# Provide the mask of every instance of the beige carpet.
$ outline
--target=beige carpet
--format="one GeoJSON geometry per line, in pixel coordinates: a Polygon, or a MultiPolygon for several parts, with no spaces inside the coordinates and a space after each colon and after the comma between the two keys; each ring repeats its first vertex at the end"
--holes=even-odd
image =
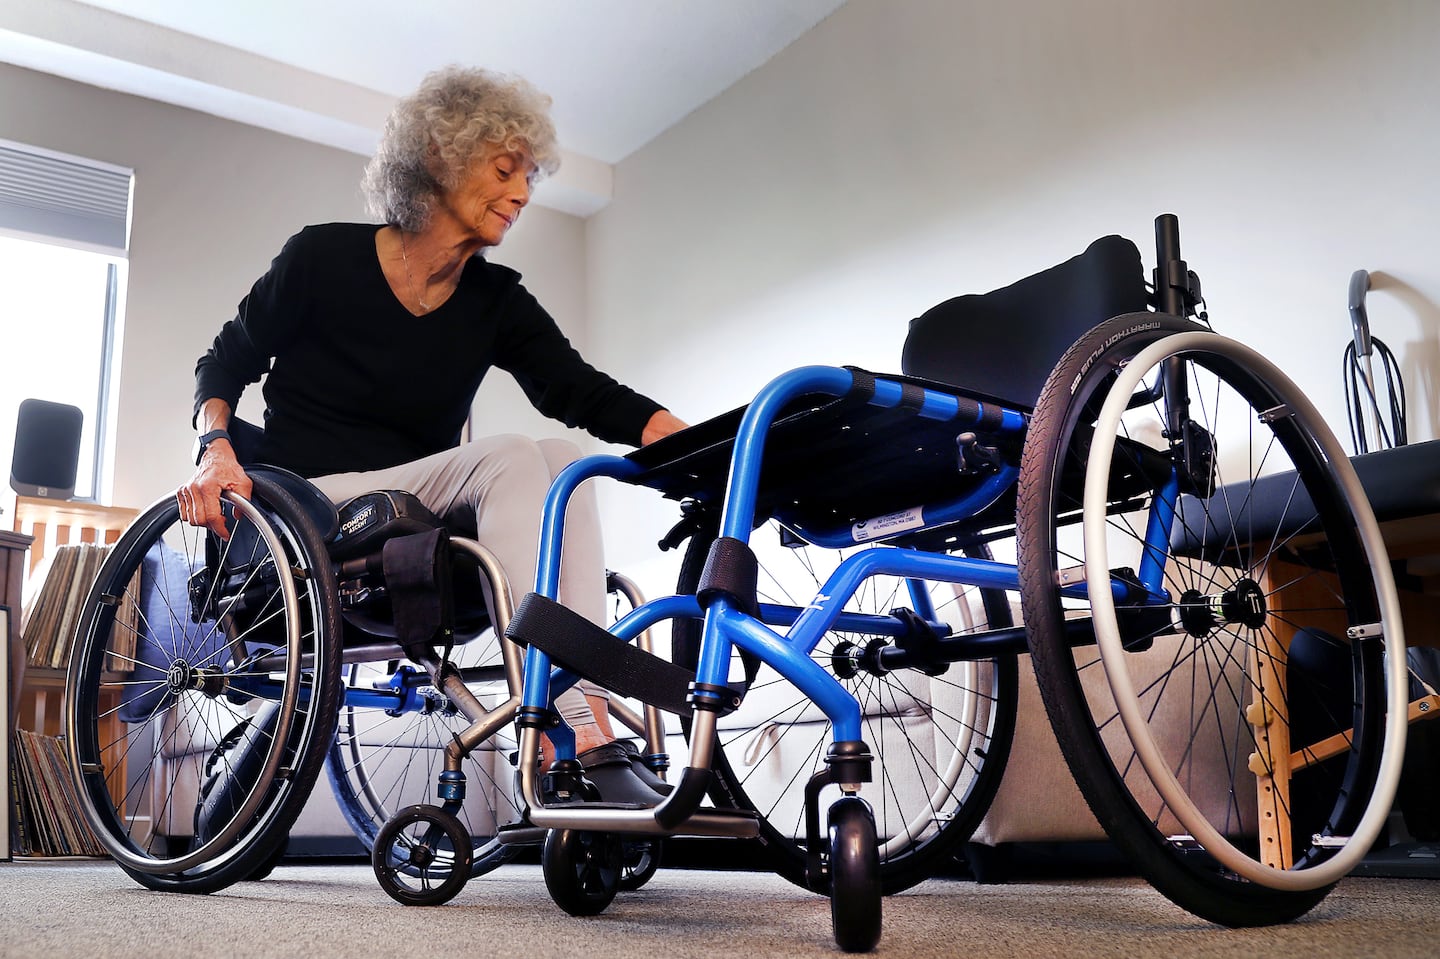
{"type": "MultiPolygon", "coordinates": [[[[405,957],[447,956],[518,959],[631,957],[653,959],[835,956],[827,901],[766,873],[663,870],[641,891],[622,894],[604,915],[588,919],[568,918],[550,901],[538,866],[511,865],[471,882],[450,905],[423,909],[401,907],[381,892],[368,868],[360,865],[282,865],[270,878],[200,898],[146,891],[108,863],[88,862],[0,863],[0,956],[171,959],[286,956],[405,957]]],[[[1351,878],[1300,922],[1258,930],[1226,930],[1195,920],[1138,880],[1112,879],[983,886],[960,880],[933,880],[885,902],[884,934],[878,954],[900,957],[1114,957],[1316,959],[1327,957],[1423,957],[1440,955],[1440,881],[1351,878]]]]}

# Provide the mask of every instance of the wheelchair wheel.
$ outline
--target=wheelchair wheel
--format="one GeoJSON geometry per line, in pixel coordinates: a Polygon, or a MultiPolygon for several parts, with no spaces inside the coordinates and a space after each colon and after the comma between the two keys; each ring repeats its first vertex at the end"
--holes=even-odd
{"type": "MultiPolygon", "coordinates": [[[[471,723],[420,668],[404,662],[352,663],[344,667],[343,696],[335,738],[326,757],[326,772],[339,807],[366,851],[373,850],[380,830],[401,808],[435,801],[448,743],[471,723]],[[370,705],[363,696],[384,690],[394,695],[392,704],[370,705]]],[[[465,803],[454,813],[471,840],[471,875],[480,876],[512,859],[518,847],[501,845],[496,839],[498,827],[519,819],[515,793],[515,770],[508,758],[517,746],[507,731],[474,749],[464,760],[465,803]]],[[[470,690],[489,708],[508,699],[496,638],[489,632],[452,650],[452,661],[474,679],[466,679],[470,690]]]]}
{"type": "Polygon", "coordinates": [[[592,916],[603,912],[613,901],[620,887],[623,857],[622,839],[615,834],[566,829],[553,829],[548,831],[542,851],[542,866],[544,879],[553,901],[571,916],[592,916]]]}
{"type": "Polygon", "coordinates": [[[315,782],[335,725],[339,630],[334,577],[321,536],[303,510],[277,485],[256,477],[252,501],[226,494],[232,535],[228,542],[181,522],[173,496],[152,505],[117,542],[91,589],[79,620],[76,651],[67,677],[66,730],[80,805],[95,834],[123,869],[148,888],[193,892],[211,892],[255,875],[271,864],[315,782]]]}
{"type": "Polygon", "coordinates": [[[1099,822],[1145,877],[1177,904],[1218,924],[1252,927],[1303,915],[1369,849],[1390,806],[1404,738],[1404,654],[1393,582],[1373,515],[1344,455],[1309,403],[1273,366],[1250,350],[1176,317],[1137,314],[1106,321],[1075,344],[1052,373],[1037,407],[1023,456],[1018,502],[1022,599],[1040,689],[1063,753],[1099,822]],[[1174,532],[1146,539],[1150,506],[1174,504],[1174,532]],[[1098,648],[1076,643],[1066,620],[1091,618],[1098,648]],[[1164,596],[1140,597],[1147,573],[1162,571],[1164,596]],[[1111,590],[1112,573],[1135,584],[1118,601],[1111,590]],[[1188,388],[1188,410],[1173,401],[1180,382],[1188,388]],[[1165,485],[1178,475],[1179,496],[1165,485]]]}
{"type": "Polygon", "coordinates": [[[402,905],[421,906],[441,905],[451,900],[465,885],[472,873],[469,860],[472,843],[458,819],[441,808],[431,805],[414,805],[401,810],[376,835],[372,850],[372,866],[379,883],[386,893],[402,905]]]}
{"type": "MultiPolygon", "coordinates": [[[[997,790],[1013,737],[1017,695],[1017,664],[1015,656],[952,664],[941,675],[929,676],[917,668],[886,672],[866,665],[871,636],[835,631],[826,636],[811,655],[839,678],[861,705],[863,737],[874,755],[873,782],[864,787],[878,828],[880,879],[886,895],[904,890],[937,873],[978,826],[997,790]]],[[[761,665],[737,711],[720,718],[711,795],[717,806],[756,811],[760,816],[760,839],[779,874],[807,889],[804,790],[807,780],[822,768],[831,739],[830,722],[810,700],[771,669],[761,665]]],[[[760,528],[750,538],[760,563],[760,602],[804,607],[846,553],[812,546],[795,546],[775,528],[760,528]]],[[[938,616],[958,633],[1011,625],[1009,604],[1003,592],[926,583],[938,616]]],[[[905,581],[877,576],[855,595],[847,611],[883,614],[912,603],[905,581]]],[[[693,534],[680,571],[678,593],[694,593],[713,535],[693,534]]],[[[702,630],[699,621],[676,619],[672,628],[674,661],[694,669],[702,630]]],[[[738,657],[730,678],[742,679],[738,657]]],[[[688,717],[681,722],[688,737],[688,717]]]]}
{"type": "Polygon", "coordinates": [[[839,799],[830,808],[828,854],[832,926],[837,945],[845,952],[864,952],[873,950],[880,940],[882,928],[882,897],[875,821],[872,812],[863,800],[852,796],[839,799]]]}

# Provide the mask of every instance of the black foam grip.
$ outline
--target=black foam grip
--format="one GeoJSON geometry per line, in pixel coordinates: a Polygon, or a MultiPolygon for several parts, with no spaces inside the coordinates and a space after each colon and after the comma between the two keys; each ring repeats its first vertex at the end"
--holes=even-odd
{"type": "Polygon", "coordinates": [[[917,412],[923,408],[925,399],[925,389],[917,384],[907,383],[901,383],[901,396],[899,408],[909,412],[917,412]]]}
{"type": "Polygon", "coordinates": [[[730,537],[718,537],[711,545],[698,585],[696,595],[702,607],[707,607],[716,597],[723,597],[732,601],[738,609],[752,616],[758,616],[757,584],[758,580],[758,561],[746,542],[730,537]]]}
{"type": "Polygon", "coordinates": [[[875,395],[876,387],[876,377],[867,371],[854,367],[845,367],[852,375],[852,386],[849,394],[867,402],[875,395]]]}

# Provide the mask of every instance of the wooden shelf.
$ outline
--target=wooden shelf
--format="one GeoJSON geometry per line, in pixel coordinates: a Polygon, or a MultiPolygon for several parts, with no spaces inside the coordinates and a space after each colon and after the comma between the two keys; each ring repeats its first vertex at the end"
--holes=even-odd
{"type": "MultiPolygon", "coordinates": [[[[20,632],[23,581],[58,546],[81,543],[104,544],[114,543],[138,514],[136,509],[19,496],[14,509],[14,531],[0,531],[0,604],[10,607],[12,620],[11,645],[12,680],[10,705],[15,727],[54,737],[63,734],[66,669],[24,665],[24,645],[20,632]]],[[[8,803],[0,813],[0,822],[8,834],[14,803],[8,803]]],[[[107,706],[113,725],[111,740],[119,742],[119,720],[107,706]]],[[[124,756],[113,757],[120,775],[124,777],[124,756]]]]}

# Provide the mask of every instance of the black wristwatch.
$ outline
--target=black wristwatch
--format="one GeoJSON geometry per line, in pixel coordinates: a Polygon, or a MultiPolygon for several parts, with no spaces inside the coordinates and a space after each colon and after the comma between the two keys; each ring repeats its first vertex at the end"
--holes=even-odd
{"type": "Polygon", "coordinates": [[[228,432],[223,429],[216,429],[199,436],[194,447],[194,462],[198,466],[208,445],[219,438],[233,443],[228,432]]]}

